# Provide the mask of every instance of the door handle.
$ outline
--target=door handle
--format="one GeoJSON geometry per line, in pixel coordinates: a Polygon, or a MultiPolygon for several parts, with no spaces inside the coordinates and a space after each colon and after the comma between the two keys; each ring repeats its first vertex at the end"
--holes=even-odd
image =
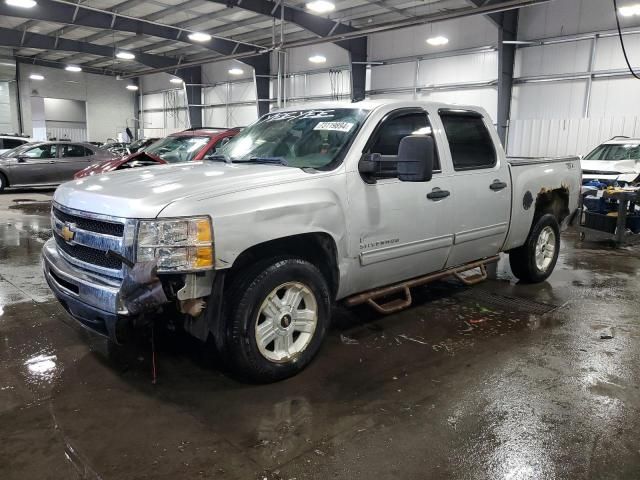
{"type": "Polygon", "coordinates": [[[434,188],[431,192],[426,195],[428,199],[436,201],[447,197],[450,196],[450,192],[446,190],[442,190],[438,188],[434,188]]]}
{"type": "Polygon", "coordinates": [[[500,180],[496,180],[490,185],[490,189],[494,191],[498,191],[507,188],[507,183],[499,181],[500,180]]]}

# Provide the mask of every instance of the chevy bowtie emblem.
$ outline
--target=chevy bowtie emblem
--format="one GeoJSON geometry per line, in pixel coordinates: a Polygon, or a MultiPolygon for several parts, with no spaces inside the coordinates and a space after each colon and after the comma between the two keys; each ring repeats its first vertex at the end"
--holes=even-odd
{"type": "Polygon", "coordinates": [[[68,243],[72,242],[75,236],[75,231],[74,233],[73,228],[75,228],[75,224],[71,223],[67,223],[62,227],[61,231],[61,235],[64,240],[68,243]]]}

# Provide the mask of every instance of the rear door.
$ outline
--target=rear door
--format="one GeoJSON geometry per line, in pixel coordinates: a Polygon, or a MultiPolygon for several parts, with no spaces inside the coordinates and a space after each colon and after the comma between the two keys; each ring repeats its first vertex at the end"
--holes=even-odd
{"type": "Polygon", "coordinates": [[[10,177],[9,181],[11,185],[33,185],[50,183],[48,177],[57,159],[57,144],[45,144],[32,147],[23,153],[10,168],[10,177]]]}
{"type": "Polygon", "coordinates": [[[59,183],[72,179],[75,173],[83,169],[89,165],[92,157],[89,155],[90,151],[83,145],[70,143],[68,144],[62,144],[59,146],[60,152],[56,165],[56,170],[51,177],[56,179],[53,183],[59,183]]]}
{"type": "Polygon", "coordinates": [[[447,263],[448,268],[497,254],[504,243],[508,230],[511,205],[511,182],[508,166],[504,157],[496,148],[499,141],[489,128],[487,123],[488,119],[476,111],[440,109],[439,115],[449,149],[453,171],[451,178],[455,192],[453,221],[454,235],[454,244],[447,263]]]}

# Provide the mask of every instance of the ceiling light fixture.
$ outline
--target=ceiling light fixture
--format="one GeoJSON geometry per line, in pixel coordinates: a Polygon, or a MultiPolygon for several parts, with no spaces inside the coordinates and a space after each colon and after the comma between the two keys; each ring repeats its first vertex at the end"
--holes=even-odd
{"type": "Polygon", "coordinates": [[[135,55],[132,53],[124,51],[120,51],[116,53],[116,57],[120,59],[127,60],[131,60],[135,59],[135,55]]]}
{"type": "Polygon", "coordinates": [[[190,40],[198,42],[205,42],[211,40],[211,35],[201,32],[194,32],[190,34],[189,33],[188,37],[190,40]]]}
{"type": "Polygon", "coordinates": [[[640,16],[640,4],[630,4],[632,5],[627,5],[619,8],[619,12],[621,16],[626,17],[636,16],[640,16]]]}
{"type": "Polygon", "coordinates": [[[170,81],[171,83],[178,84],[182,84],[183,82],[183,80],[179,78],[171,78],[170,81]]]}
{"type": "Polygon", "coordinates": [[[244,72],[242,69],[238,68],[232,68],[228,70],[228,73],[234,75],[240,75],[244,73],[244,72]]]}
{"type": "Polygon", "coordinates": [[[325,63],[327,59],[326,58],[325,56],[319,55],[314,55],[310,57],[309,58],[308,60],[312,63],[318,64],[325,63]]]}
{"type": "Polygon", "coordinates": [[[31,74],[29,78],[32,80],[44,80],[44,76],[39,74],[34,74],[36,73],[32,74],[31,74]]]}
{"type": "Polygon", "coordinates": [[[541,45],[541,42],[530,41],[522,40],[503,40],[502,43],[506,45],[541,45]]]}
{"type": "Polygon", "coordinates": [[[335,4],[331,2],[324,0],[315,0],[306,4],[306,8],[316,13],[327,13],[335,10],[335,4]]]}
{"type": "Polygon", "coordinates": [[[429,45],[436,46],[440,46],[448,44],[449,42],[448,38],[443,36],[435,36],[437,37],[432,37],[427,39],[426,41],[429,45]]]}
{"type": "Polygon", "coordinates": [[[21,8],[32,8],[38,4],[35,0],[5,0],[5,3],[10,6],[21,8]]]}
{"type": "Polygon", "coordinates": [[[81,72],[82,70],[83,69],[79,67],[74,65],[69,65],[65,67],[65,70],[71,72],[81,72]]]}
{"type": "Polygon", "coordinates": [[[138,86],[131,84],[130,84],[126,86],[126,90],[127,89],[131,91],[136,91],[140,88],[138,86]]]}

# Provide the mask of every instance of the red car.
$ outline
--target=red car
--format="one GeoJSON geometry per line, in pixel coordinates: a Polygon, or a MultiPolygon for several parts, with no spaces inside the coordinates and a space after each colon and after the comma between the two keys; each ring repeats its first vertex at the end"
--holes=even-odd
{"type": "Polygon", "coordinates": [[[91,165],[79,171],[74,175],[75,179],[122,169],[147,166],[159,164],[176,163],[191,161],[198,161],[215,152],[215,150],[239,132],[238,128],[226,130],[203,127],[183,131],[172,134],[152,144],[142,151],[116,159],[91,165]]]}

